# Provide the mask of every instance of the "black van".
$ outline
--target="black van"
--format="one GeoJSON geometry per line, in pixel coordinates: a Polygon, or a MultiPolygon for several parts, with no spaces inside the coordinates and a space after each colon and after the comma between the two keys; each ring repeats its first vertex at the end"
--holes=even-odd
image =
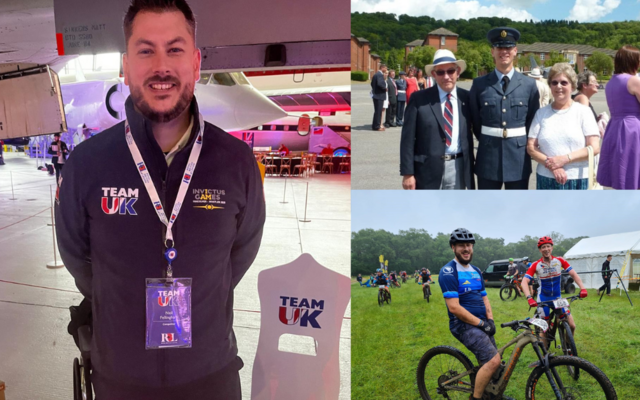
{"type": "MultiPolygon", "coordinates": [[[[505,282],[504,275],[508,273],[509,259],[501,260],[492,261],[483,272],[483,278],[485,282],[485,287],[501,287],[505,282]]],[[[520,261],[524,264],[525,268],[523,271],[521,267],[519,271],[522,278],[526,272],[526,267],[529,262],[528,256],[523,258],[514,258],[514,264],[518,264],[520,261]]]]}

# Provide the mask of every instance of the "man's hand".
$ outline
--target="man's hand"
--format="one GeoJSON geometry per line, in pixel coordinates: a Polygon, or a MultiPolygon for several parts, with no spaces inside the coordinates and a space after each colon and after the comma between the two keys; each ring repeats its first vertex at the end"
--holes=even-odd
{"type": "Polygon", "coordinates": [[[534,307],[534,308],[538,306],[537,302],[533,298],[529,298],[528,301],[528,305],[529,303],[530,307],[534,307]]]}
{"type": "Polygon", "coordinates": [[[487,335],[492,336],[496,333],[496,330],[494,322],[492,319],[488,319],[486,322],[482,320],[481,319],[479,325],[477,325],[477,327],[484,331],[487,335]]]}
{"type": "Polygon", "coordinates": [[[404,190],[416,190],[416,183],[414,175],[404,175],[403,178],[402,185],[404,190]]]}
{"type": "Polygon", "coordinates": [[[586,289],[581,289],[579,296],[581,298],[586,298],[588,295],[588,293],[586,289]]]}

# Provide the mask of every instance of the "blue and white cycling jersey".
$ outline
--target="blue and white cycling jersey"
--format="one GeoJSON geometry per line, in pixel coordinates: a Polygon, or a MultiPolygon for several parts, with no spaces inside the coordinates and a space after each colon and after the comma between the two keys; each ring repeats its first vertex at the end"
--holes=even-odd
{"type": "MultiPolygon", "coordinates": [[[[458,298],[461,306],[475,316],[481,319],[486,319],[486,309],[483,297],[487,295],[481,272],[477,267],[471,265],[465,266],[461,265],[455,259],[442,267],[439,273],[439,284],[445,298],[458,298]]],[[[448,311],[451,329],[457,317],[448,311]]]]}

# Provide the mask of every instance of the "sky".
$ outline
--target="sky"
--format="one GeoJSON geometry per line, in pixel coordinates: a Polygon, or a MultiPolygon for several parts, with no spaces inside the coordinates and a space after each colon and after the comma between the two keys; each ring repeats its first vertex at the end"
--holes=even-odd
{"type": "Polygon", "coordinates": [[[427,15],[437,19],[465,19],[494,16],[505,17],[519,21],[532,19],[537,20],[576,20],[580,22],[606,22],[632,20],[640,20],[640,0],[457,0],[351,0],[352,12],[385,12],[399,15],[404,14],[415,16],[427,15]]]}
{"type": "Polygon", "coordinates": [[[352,190],[352,232],[367,228],[380,229],[395,233],[412,228],[423,229],[433,236],[439,232],[450,233],[460,226],[484,237],[504,238],[506,243],[517,242],[526,235],[543,236],[553,231],[558,232],[568,238],[583,236],[591,237],[624,232],[640,231],[640,197],[637,192],[607,191],[590,191],[562,192],[540,191],[371,191],[352,190]]]}

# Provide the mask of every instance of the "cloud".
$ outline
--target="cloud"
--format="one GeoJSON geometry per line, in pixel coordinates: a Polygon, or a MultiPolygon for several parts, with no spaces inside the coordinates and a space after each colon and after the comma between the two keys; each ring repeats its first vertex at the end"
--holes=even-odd
{"type": "Polygon", "coordinates": [[[574,6],[571,10],[567,20],[576,20],[580,22],[596,21],[609,14],[617,8],[620,4],[622,0],[576,0],[574,6]]]}
{"type": "MultiPolygon", "coordinates": [[[[481,5],[479,1],[464,1],[432,0],[428,1],[420,0],[407,0],[403,1],[391,0],[351,0],[352,12],[380,12],[393,13],[398,15],[405,14],[415,16],[420,16],[427,15],[434,18],[443,20],[452,19],[468,19],[480,17],[505,17],[517,21],[530,20],[528,19],[538,20],[532,15],[523,9],[494,4],[488,5],[481,5]]],[[[518,4],[525,3],[530,6],[531,1],[518,0],[516,1],[509,1],[508,4],[518,4]]]]}
{"type": "Polygon", "coordinates": [[[526,8],[524,9],[531,7],[533,4],[538,3],[545,3],[550,0],[498,0],[502,3],[506,5],[513,6],[521,8],[526,8]]]}

